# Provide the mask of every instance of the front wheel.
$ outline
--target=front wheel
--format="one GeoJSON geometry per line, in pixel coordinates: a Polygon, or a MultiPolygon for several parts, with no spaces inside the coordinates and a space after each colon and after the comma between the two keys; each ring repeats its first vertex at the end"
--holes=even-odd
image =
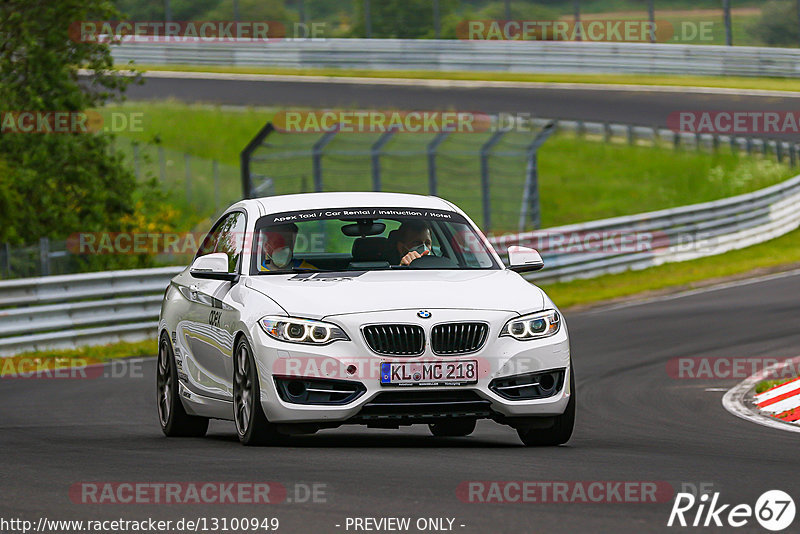
{"type": "Polygon", "coordinates": [[[254,357],[246,338],[242,337],[236,345],[234,364],[233,394],[234,398],[234,417],[240,442],[245,445],[262,445],[276,441],[279,436],[275,426],[268,421],[262,407],[260,399],[260,387],[254,357]]]}
{"type": "Polygon", "coordinates": [[[159,345],[157,369],[157,396],[159,420],[163,433],[169,437],[201,437],[206,434],[210,419],[187,414],[178,395],[178,383],[176,367],[172,348],[167,335],[163,334],[159,341],[159,345]]]}
{"type": "Polygon", "coordinates": [[[576,395],[574,375],[574,371],[570,367],[570,398],[564,413],[555,417],[554,425],[546,429],[528,428],[519,428],[517,431],[520,438],[526,446],[556,446],[566,443],[570,438],[573,432],[576,412],[576,395]]]}

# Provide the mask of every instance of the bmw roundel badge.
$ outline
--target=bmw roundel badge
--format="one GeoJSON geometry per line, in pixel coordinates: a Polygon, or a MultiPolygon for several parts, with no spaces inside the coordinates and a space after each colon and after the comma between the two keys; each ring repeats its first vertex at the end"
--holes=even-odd
{"type": "Polygon", "coordinates": [[[427,319],[431,317],[432,313],[426,310],[419,310],[421,311],[417,312],[417,316],[423,319],[427,319]]]}

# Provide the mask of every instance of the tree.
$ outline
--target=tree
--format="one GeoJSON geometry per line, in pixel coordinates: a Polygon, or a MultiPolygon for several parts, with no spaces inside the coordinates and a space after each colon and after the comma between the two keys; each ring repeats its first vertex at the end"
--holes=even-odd
{"type": "MultiPolygon", "coordinates": [[[[293,22],[297,20],[297,15],[286,8],[282,0],[239,0],[239,15],[241,20],[246,21],[278,21],[285,24],[293,22]]],[[[233,4],[230,0],[226,0],[202,15],[204,20],[233,20],[233,4]]]]}
{"type": "MultiPolygon", "coordinates": [[[[372,38],[414,38],[433,37],[434,31],[433,5],[431,0],[369,0],[369,4],[372,34],[372,38]]],[[[353,0],[355,4],[355,10],[354,21],[351,33],[353,37],[365,37],[367,32],[365,21],[364,0],[353,0]]],[[[457,4],[456,0],[439,0],[440,17],[444,18],[452,12],[457,4]]]]}
{"type": "MultiPolygon", "coordinates": [[[[75,232],[108,231],[120,230],[120,220],[131,213],[132,201],[137,192],[136,180],[111,149],[110,136],[102,133],[5,133],[0,135],[0,241],[30,243],[43,236],[62,239],[75,232]]],[[[113,61],[108,43],[84,42],[70,38],[70,24],[74,22],[119,19],[119,14],[107,0],[3,0],[0,4],[0,98],[4,112],[81,112],[121,95],[128,84],[136,80],[136,76],[122,76],[113,70],[113,61]],[[78,75],[82,67],[90,73],[83,79],[78,75]]]]}
{"type": "Polygon", "coordinates": [[[762,9],[760,17],[748,26],[749,33],[761,40],[765,45],[778,46],[795,45],[798,41],[798,15],[796,2],[772,0],[766,3],[762,9]]]}
{"type": "MultiPolygon", "coordinates": [[[[114,0],[114,5],[127,20],[142,21],[160,21],[165,19],[165,11],[166,5],[165,0],[114,0]]],[[[203,13],[218,6],[222,0],[169,0],[172,21],[207,20],[202,18],[203,13]]],[[[230,4],[232,0],[224,0],[225,2],[230,4]]]]}

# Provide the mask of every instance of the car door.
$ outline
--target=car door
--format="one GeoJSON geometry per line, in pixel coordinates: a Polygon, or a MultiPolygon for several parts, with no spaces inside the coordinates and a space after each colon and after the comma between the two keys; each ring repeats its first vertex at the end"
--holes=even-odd
{"type": "MultiPolygon", "coordinates": [[[[189,387],[196,393],[213,398],[228,399],[232,398],[232,356],[234,339],[232,328],[237,310],[223,301],[232,287],[232,282],[194,278],[188,271],[184,280],[186,285],[182,292],[189,301],[188,312],[177,326],[176,338],[183,354],[182,369],[188,380],[189,387]]],[[[244,212],[234,211],[221,218],[203,242],[197,256],[218,252],[227,253],[229,261],[229,272],[239,272],[243,247],[246,218],[244,212]]]]}

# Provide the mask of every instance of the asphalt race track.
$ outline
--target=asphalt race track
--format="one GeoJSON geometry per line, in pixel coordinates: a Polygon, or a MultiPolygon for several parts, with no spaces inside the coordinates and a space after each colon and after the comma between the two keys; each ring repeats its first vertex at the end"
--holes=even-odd
{"type": "Polygon", "coordinates": [[[365,109],[452,109],[487,113],[524,112],[543,117],[565,119],[578,119],[666,127],[669,114],[679,111],[796,111],[799,99],[785,96],[710,94],[681,87],[669,92],[640,90],[516,87],[434,87],[404,83],[400,85],[328,82],[269,81],[169,78],[160,73],[158,77],[148,77],[143,85],[129,87],[127,94],[130,100],[174,98],[180,101],[240,105],[286,107],[290,106],[313,107],[353,107],[365,109]]]}
{"type": "MultiPolygon", "coordinates": [[[[432,438],[421,425],[394,432],[349,426],[293,439],[283,447],[245,448],[238,444],[233,423],[214,422],[205,439],[166,439],[156,421],[154,360],[145,361],[142,376],[85,380],[0,380],[0,438],[3,466],[0,476],[0,516],[37,520],[45,510],[49,519],[177,519],[183,517],[279,517],[283,533],[343,533],[346,517],[455,517],[454,531],[474,533],[559,533],[711,531],[715,529],[667,529],[671,501],[654,504],[478,504],[459,501],[455,490],[463,481],[665,481],[678,492],[684,483],[713,485],[723,503],[752,505],[765,490],[779,489],[800,497],[798,435],[753,424],[730,415],[721,405],[722,389],[736,384],[735,380],[678,380],[667,374],[668,360],[678,357],[791,357],[800,354],[800,272],[791,275],[648,303],[568,315],[579,398],[577,431],[567,446],[540,449],[522,447],[513,430],[484,421],[470,438],[432,438]],[[93,505],[72,503],[68,489],[80,481],[123,482],[278,481],[288,488],[291,499],[295,484],[325,484],[326,502],[264,505],[93,505]]],[[[738,532],[764,532],[753,520],[738,532]]]]}

